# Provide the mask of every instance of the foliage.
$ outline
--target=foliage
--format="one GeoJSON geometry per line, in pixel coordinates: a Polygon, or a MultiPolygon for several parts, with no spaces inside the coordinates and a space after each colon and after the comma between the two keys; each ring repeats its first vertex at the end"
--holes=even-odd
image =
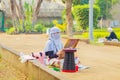
{"type": "Polygon", "coordinates": [[[33,29],[31,25],[26,25],[25,28],[26,31],[25,32],[29,33],[33,31],[33,29]]]}
{"type": "MultiPolygon", "coordinates": [[[[89,0],[73,0],[73,6],[78,5],[82,5],[90,3],[89,2],[89,0]]],[[[65,0],[63,0],[62,1],[65,5],[65,0]]]]}
{"type": "Polygon", "coordinates": [[[58,21],[56,20],[54,20],[52,21],[54,25],[58,24],[58,21]]]}
{"type": "Polygon", "coordinates": [[[37,24],[34,26],[34,31],[37,32],[41,32],[41,33],[45,31],[45,26],[41,23],[37,24]]]}
{"type": "Polygon", "coordinates": [[[89,4],[89,0],[73,0],[73,6],[78,5],[80,5],[89,4]]]}
{"type": "Polygon", "coordinates": [[[65,5],[65,0],[63,0],[62,1],[65,5]]]}
{"type": "Polygon", "coordinates": [[[48,22],[44,24],[45,27],[50,28],[54,26],[55,25],[51,22],[48,22]]]}
{"type": "Polygon", "coordinates": [[[103,19],[110,18],[111,18],[110,10],[112,7],[112,1],[114,0],[96,0],[96,3],[94,3],[100,7],[100,17],[103,17],[103,19]]]}
{"type": "Polygon", "coordinates": [[[27,32],[28,33],[33,31],[32,23],[32,19],[33,9],[32,9],[34,1],[32,4],[30,4],[25,1],[24,6],[23,4],[25,14],[25,18],[24,21],[23,20],[19,20],[19,23],[21,24],[17,25],[17,27],[20,33],[21,32],[27,32]],[[23,29],[23,24],[24,23],[24,27],[23,29]]]}
{"type": "Polygon", "coordinates": [[[61,31],[65,31],[67,24],[65,23],[59,24],[57,20],[53,20],[53,24],[61,30],[61,31]]]}
{"type": "MultiPolygon", "coordinates": [[[[24,2],[24,4],[23,4],[23,11],[24,12],[22,16],[24,16],[24,18],[22,17],[22,19],[19,16],[16,21],[14,21],[15,23],[14,24],[16,25],[14,27],[16,28],[16,31],[17,33],[26,32],[29,33],[34,31],[39,31],[39,28],[38,27],[37,28],[34,28],[34,24],[31,23],[33,22],[33,18],[34,18],[33,13],[34,12],[33,7],[34,6],[34,0],[32,0],[32,3],[30,3],[26,1],[24,2]],[[36,29],[38,29],[38,30],[36,30],[36,29]],[[35,30],[34,29],[35,29],[35,30]]],[[[21,7],[20,9],[22,9],[21,7]]],[[[19,10],[18,11],[19,12],[19,10]]],[[[19,6],[20,6],[20,5],[19,6]]],[[[21,5],[22,6],[22,5],[21,5]]],[[[36,18],[35,19],[36,19],[36,18]]]]}
{"type": "MultiPolygon", "coordinates": [[[[25,2],[23,6],[24,6],[25,16],[24,22],[23,20],[19,20],[19,25],[17,21],[16,23],[16,27],[15,25],[13,29],[13,27],[8,30],[7,32],[8,34],[12,34],[15,33],[15,27],[17,29],[18,33],[23,32],[29,32],[33,31],[32,20],[33,9],[32,9],[34,1],[33,3],[32,1],[32,4],[30,4],[26,2],[25,2]],[[24,28],[23,26],[24,23],[24,28]]],[[[5,22],[11,24],[11,22],[9,21],[5,22]]]]}
{"type": "Polygon", "coordinates": [[[15,27],[11,27],[10,29],[5,32],[8,34],[14,34],[15,32],[15,27]]]}
{"type": "MultiPolygon", "coordinates": [[[[77,5],[79,6],[75,6],[74,5],[73,10],[72,12],[74,16],[78,26],[81,27],[82,27],[83,30],[86,30],[89,25],[89,6],[87,5],[81,5],[83,6],[77,5]]],[[[93,23],[95,29],[97,26],[98,21],[97,23],[97,21],[100,10],[99,7],[94,5],[93,10],[94,8],[93,12],[94,16],[93,19],[94,25],[93,23]]]]}
{"type": "Polygon", "coordinates": [[[62,21],[65,22],[66,22],[66,10],[65,8],[62,12],[62,21]]]}
{"type": "Polygon", "coordinates": [[[24,30],[22,26],[22,22],[24,21],[20,20],[19,19],[19,24],[17,28],[18,28],[19,32],[24,32],[24,30]]]}
{"type": "Polygon", "coordinates": [[[32,10],[33,5],[26,2],[25,2],[24,6],[25,14],[26,17],[24,23],[25,28],[26,32],[31,32],[33,29],[32,24],[32,20],[33,8],[32,10]]]}
{"type": "Polygon", "coordinates": [[[120,0],[112,0],[112,4],[114,5],[118,3],[120,3],[120,0]]]}
{"type": "MultiPolygon", "coordinates": [[[[32,24],[32,19],[33,11],[33,7],[34,1],[32,0],[32,4],[31,4],[27,2],[24,3],[24,7],[25,17],[24,21],[20,20],[19,19],[20,23],[18,30],[19,28],[19,32],[25,32],[29,33],[34,31],[35,32],[42,32],[40,33],[45,32],[46,28],[45,28],[44,24],[41,23],[41,22],[36,24],[34,27],[32,24]],[[24,29],[23,26],[23,22],[24,24],[24,29]]],[[[53,24],[45,24],[46,26],[50,26],[53,24]]]]}
{"type": "Polygon", "coordinates": [[[6,19],[5,22],[5,27],[8,28],[12,27],[13,25],[13,24],[12,20],[8,19],[6,19]]]}

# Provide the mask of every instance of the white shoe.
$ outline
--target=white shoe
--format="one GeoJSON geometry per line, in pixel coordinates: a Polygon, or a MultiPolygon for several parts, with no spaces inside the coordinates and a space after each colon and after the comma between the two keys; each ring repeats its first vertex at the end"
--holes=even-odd
{"type": "Polygon", "coordinates": [[[79,67],[79,70],[88,69],[90,67],[86,66],[82,66],[84,67],[79,67]]]}
{"type": "Polygon", "coordinates": [[[79,66],[78,64],[79,70],[87,69],[91,67],[80,65],[79,66]]]}

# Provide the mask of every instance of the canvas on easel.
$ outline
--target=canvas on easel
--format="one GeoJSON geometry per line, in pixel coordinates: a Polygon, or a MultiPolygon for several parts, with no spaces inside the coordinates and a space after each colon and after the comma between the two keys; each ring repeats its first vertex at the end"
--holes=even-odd
{"type": "Polygon", "coordinates": [[[65,45],[64,48],[75,48],[77,45],[79,41],[79,39],[68,39],[68,40],[65,45]]]}
{"type": "MultiPolygon", "coordinates": [[[[77,45],[79,41],[79,39],[68,39],[64,46],[64,48],[75,48],[77,45]]],[[[64,52],[65,51],[61,51],[59,54],[59,59],[63,59],[65,55],[64,52]]]]}

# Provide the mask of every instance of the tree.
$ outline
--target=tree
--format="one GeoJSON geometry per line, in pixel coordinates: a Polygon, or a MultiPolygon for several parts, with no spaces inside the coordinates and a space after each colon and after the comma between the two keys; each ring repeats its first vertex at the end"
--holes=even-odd
{"type": "Polygon", "coordinates": [[[111,16],[110,12],[109,12],[112,7],[112,0],[96,0],[96,3],[95,4],[99,6],[101,11],[100,12],[100,17],[103,17],[103,19],[110,18],[111,16]]]}
{"type": "MultiPolygon", "coordinates": [[[[27,14],[26,16],[24,12],[24,10],[22,4],[22,0],[18,0],[19,3],[17,5],[16,0],[9,0],[10,2],[10,8],[11,12],[12,16],[11,14],[13,22],[13,26],[18,34],[19,31],[20,33],[21,26],[19,25],[22,25],[22,30],[23,28],[22,32],[25,32],[26,30],[25,26],[26,27],[24,24],[26,18],[28,18],[27,14]]],[[[43,0],[37,0],[36,5],[35,3],[34,11],[31,13],[34,13],[30,15],[30,17],[34,17],[30,20],[32,20],[31,25],[32,23],[32,28],[34,26],[37,20],[40,9],[41,4],[43,0]]]]}
{"type": "Polygon", "coordinates": [[[32,22],[32,26],[34,26],[37,20],[40,9],[41,4],[43,0],[37,0],[37,4],[35,5],[35,9],[34,9],[32,22]]]}
{"type": "Polygon", "coordinates": [[[18,22],[18,17],[16,11],[16,7],[15,3],[16,5],[16,0],[10,0],[10,8],[11,12],[12,16],[11,14],[13,22],[13,26],[15,27],[15,31],[18,32],[17,24],[19,21],[18,22]]]}
{"type": "Polygon", "coordinates": [[[25,28],[24,24],[25,16],[22,4],[22,1],[21,3],[22,0],[19,0],[19,6],[20,10],[19,8],[20,12],[19,10],[20,16],[21,21],[22,19],[22,25],[24,33],[26,31],[25,28]]]}
{"type": "Polygon", "coordinates": [[[73,36],[72,31],[73,27],[73,23],[71,11],[72,5],[72,0],[66,0],[65,4],[66,2],[66,14],[67,26],[67,33],[69,37],[72,37],[73,36]]]}
{"type": "MultiPolygon", "coordinates": [[[[89,15],[89,5],[78,5],[73,7],[73,11],[74,19],[76,20],[77,24],[77,26],[81,27],[84,31],[85,30],[88,28],[89,24],[89,19],[88,21],[89,15]]],[[[100,11],[100,8],[98,6],[94,5],[93,8],[93,15],[94,13],[93,22],[94,22],[93,25],[94,28],[97,28],[98,20],[97,22],[100,11]]]]}

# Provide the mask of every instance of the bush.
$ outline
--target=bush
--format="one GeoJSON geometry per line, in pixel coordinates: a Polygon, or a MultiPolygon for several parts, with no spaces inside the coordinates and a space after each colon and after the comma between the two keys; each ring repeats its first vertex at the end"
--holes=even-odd
{"type": "Polygon", "coordinates": [[[34,31],[37,32],[41,32],[41,33],[45,31],[45,26],[43,24],[39,23],[40,24],[36,24],[34,27],[34,31]]]}
{"type": "Polygon", "coordinates": [[[16,28],[12,27],[5,32],[8,34],[14,34],[15,33],[15,29],[16,28]]]}
{"type": "MultiPolygon", "coordinates": [[[[74,6],[73,9],[72,13],[73,13],[74,16],[78,26],[81,27],[82,27],[83,30],[86,30],[89,25],[89,5],[82,5],[80,6],[79,4],[78,6],[74,6]]],[[[100,12],[100,8],[99,7],[94,5],[93,10],[94,11],[93,14],[94,14],[93,21],[94,23],[93,25],[96,29],[98,21],[98,19],[97,21],[98,17],[98,16],[100,12]]]]}
{"type": "Polygon", "coordinates": [[[55,25],[51,22],[46,22],[48,23],[43,23],[45,27],[50,28],[54,26],[55,25]]]}
{"type": "Polygon", "coordinates": [[[13,25],[13,23],[11,19],[6,19],[5,22],[5,27],[8,28],[12,27],[13,25]]]}

